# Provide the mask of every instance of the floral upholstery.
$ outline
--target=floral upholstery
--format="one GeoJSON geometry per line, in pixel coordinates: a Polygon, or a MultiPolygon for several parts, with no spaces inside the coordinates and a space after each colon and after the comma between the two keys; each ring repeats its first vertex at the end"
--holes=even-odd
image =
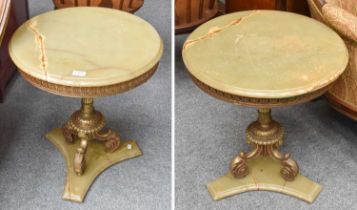
{"type": "Polygon", "coordinates": [[[323,22],[323,17],[321,9],[322,9],[322,5],[326,4],[325,3],[324,0],[309,0],[307,1],[310,9],[311,16],[316,19],[322,22],[323,22]]]}
{"type": "MultiPolygon", "coordinates": [[[[347,37],[349,39],[356,41],[357,39],[357,17],[353,14],[348,11],[350,10],[347,10],[341,7],[338,6],[341,4],[330,3],[326,3],[322,8],[322,13],[324,18],[326,22],[336,30],[343,36],[347,37]]],[[[348,1],[349,0],[345,1],[342,2],[352,2],[352,0],[348,1]]],[[[357,4],[357,0],[354,5],[355,7],[357,4]]],[[[340,5],[345,5],[346,3],[342,4],[340,5]]],[[[340,2],[342,1],[334,0],[340,2]]]]}
{"type": "Polygon", "coordinates": [[[333,5],[337,7],[347,11],[352,14],[352,15],[357,16],[357,0],[325,0],[325,2],[329,5],[333,5]]]}
{"type": "Polygon", "coordinates": [[[308,0],[309,6],[311,11],[312,17],[328,25],[336,31],[344,40],[349,52],[349,63],[345,72],[334,84],[327,95],[332,105],[339,111],[357,120],[357,0],[323,0],[308,0]]]}

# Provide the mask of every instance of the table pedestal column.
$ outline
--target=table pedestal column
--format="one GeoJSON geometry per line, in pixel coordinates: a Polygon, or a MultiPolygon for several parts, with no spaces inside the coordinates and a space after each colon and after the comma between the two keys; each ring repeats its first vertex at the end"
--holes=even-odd
{"type": "Polygon", "coordinates": [[[83,98],[81,109],[73,113],[68,121],[64,125],[62,129],[56,128],[46,135],[46,138],[56,145],[66,159],[67,165],[67,181],[63,198],[67,200],[82,202],[91,184],[98,175],[108,167],[118,162],[141,155],[142,154],[135,141],[121,142],[118,133],[110,129],[104,129],[105,125],[105,121],[103,115],[94,109],[93,104],[93,99],[89,98],[83,98]]]}
{"type": "Polygon", "coordinates": [[[233,176],[237,178],[241,178],[245,176],[250,172],[247,165],[247,161],[256,157],[260,155],[264,156],[268,156],[276,160],[281,162],[282,166],[280,171],[282,178],[288,181],[293,181],[299,172],[299,168],[297,163],[291,158],[289,153],[283,154],[279,152],[278,147],[283,143],[283,139],[284,133],[282,126],[271,118],[271,109],[258,109],[258,120],[249,125],[247,129],[247,143],[254,146],[253,150],[249,152],[242,152],[236,157],[232,160],[230,168],[233,176]]]}
{"type": "Polygon", "coordinates": [[[218,200],[230,196],[249,191],[262,190],[274,191],[294,196],[308,202],[312,203],[321,191],[321,186],[314,182],[299,174],[299,166],[291,157],[289,153],[284,154],[279,151],[279,147],[283,142],[284,132],[282,126],[271,118],[271,110],[267,108],[262,109],[258,109],[258,120],[250,124],[247,129],[247,143],[253,146],[253,150],[246,152],[242,152],[231,161],[229,173],[208,184],[207,187],[214,200],[218,200]]]}

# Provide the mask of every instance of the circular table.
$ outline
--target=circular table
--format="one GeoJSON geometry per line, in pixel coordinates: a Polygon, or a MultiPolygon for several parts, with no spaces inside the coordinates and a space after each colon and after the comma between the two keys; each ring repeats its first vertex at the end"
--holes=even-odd
{"type": "Polygon", "coordinates": [[[298,164],[294,161],[289,153],[283,154],[278,150],[283,141],[283,127],[271,118],[271,108],[303,103],[313,99],[325,93],[330,86],[344,71],[348,61],[348,55],[347,50],[341,38],[333,31],[326,26],[310,18],[286,12],[268,11],[247,11],[227,15],[211,20],[195,30],[188,38],[183,47],[183,56],[184,62],[194,82],[205,92],[220,99],[239,105],[258,107],[258,119],[248,126],[246,134],[248,143],[254,147],[251,152],[242,152],[232,160],[229,174],[208,184],[208,188],[214,199],[219,199],[224,197],[251,190],[268,190],[280,192],[295,196],[309,202],[313,201],[320,192],[321,187],[299,174],[298,164]],[[275,171],[280,168],[280,175],[275,171]]]}
{"type": "Polygon", "coordinates": [[[163,51],[163,44],[159,35],[149,23],[131,14],[111,9],[88,7],[78,7],[53,11],[34,17],[22,25],[12,37],[9,47],[10,56],[18,68],[22,76],[33,85],[45,91],[64,96],[82,98],[82,106],[80,110],[76,111],[64,125],[62,129],[55,129],[45,136],[60,149],[67,161],[67,182],[64,195],[65,199],[81,202],[94,178],[107,167],[119,161],[140,155],[140,150],[134,141],[121,143],[118,133],[110,129],[104,129],[105,123],[103,115],[93,108],[93,98],[97,97],[114,95],[131,89],[142,84],[152,76],[156,69],[163,51]],[[104,153],[103,148],[94,143],[88,148],[88,144],[94,139],[104,142],[104,153]]]}

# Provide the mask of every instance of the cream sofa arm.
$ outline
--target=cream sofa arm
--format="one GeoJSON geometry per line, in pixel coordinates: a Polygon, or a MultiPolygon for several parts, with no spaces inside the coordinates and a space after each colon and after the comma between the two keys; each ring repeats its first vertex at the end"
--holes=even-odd
{"type": "Polygon", "coordinates": [[[331,4],[327,3],[322,7],[322,11],[323,17],[327,24],[328,24],[332,27],[342,36],[356,42],[357,40],[357,17],[353,15],[347,11],[341,8],[331,4]]]}

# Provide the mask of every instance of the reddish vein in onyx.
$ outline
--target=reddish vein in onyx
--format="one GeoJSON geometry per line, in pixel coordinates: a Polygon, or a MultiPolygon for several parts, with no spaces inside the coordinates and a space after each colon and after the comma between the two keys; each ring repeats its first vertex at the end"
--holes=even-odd
{"type": "Polygon", "coordinates": [[[195,39],[187,40],[184,45],[183,47],[183,51],[184,50],[190,46],[195,43],[203,40],[209,38],[211,38],[221,32],[233,26],[236,26],[242,23],[244,19],[245,19],[259,12],[260,11],[255,11],[249,14],[250,15],[244,16],[242,17],[232,21],[228,24],[227,25],[222,27],[218,27],[216,26],[209,29],[208,33],[195,39]]]}
{"type": "Polygon", "coordinates": [[[44,72],[47,77],[47,72],[45,71],[48,65],[48,63],[45,46],[45,36],[39,32],[38,28],[37,27],[37,22],[35,21],[30,21],[28,24],[28,29],[34,33],[35,35],[35,40],[38,45],[40,53],[39,59],[40,61],[40,67],[44,72]]]}

